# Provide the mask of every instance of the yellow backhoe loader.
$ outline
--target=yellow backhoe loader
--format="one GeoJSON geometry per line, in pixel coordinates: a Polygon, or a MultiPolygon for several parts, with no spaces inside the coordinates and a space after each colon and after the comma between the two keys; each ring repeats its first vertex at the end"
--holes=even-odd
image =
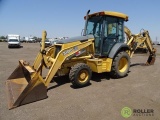
{"type": "Polygon", "coordinates": [[[100,73],[106,72],[110,72],[112,76],[118,78],[127,76],[130,66],[130,60],[133,54],[136,49],[140,44],[137,39],[141,39],[147,46],[149,50],[150,54],[146,64],[154,64],[155,58],[155,52],[156,52],[151,43],[151,40],[148,31],[143,31],[142,33],[135,35],[130,34],[128,29],[124,27],[124,22],[128,20],[128,16],[122,13],[106,11],[98,12],[91,14],[90,15],[88,10],[86,17],[84,17],[85,21],[85,26],[83,31],[83,35],[76,37],[71,38],[57,42],[55,45],[45,48],[46,32],[47,31],[43,31],[42,38],[42,44],[41,49],[32,65],[20,59],[18,66],[6,81],[6,87],[8,92],[9,104],[8,103],[9,109],[17,107],[21,105],[47,98],[47,88],[52,79],[54,80],[54,75],[59,76],[68,75],[71,82],[74,86],[79,87],[83,87],[89,84],[93,72],[100,73]],[[42,73],[45,68],[48,68],[48,73],[45,78],[42,77],[42,73]],[[124,32],[128,33],[128,39],[127,43],[124,43],[124,32]]]}

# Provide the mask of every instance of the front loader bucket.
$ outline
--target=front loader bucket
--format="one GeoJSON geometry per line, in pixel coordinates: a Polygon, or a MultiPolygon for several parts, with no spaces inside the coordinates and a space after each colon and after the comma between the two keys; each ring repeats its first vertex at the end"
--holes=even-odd
{"type": "Polygon", "coordinates": [[[47,98],[47,89],[45,85],[44,86],[43,78],[35,71],[29,65],[25,65],[23,60],[20,60],[19,63],[19,65],[10,76],[7,80],[6,83],[7,90],[8,96],[8,105],[9,109],[11,109],[19,106],[25,104],[37,101],[43,99],[47,98]]]}

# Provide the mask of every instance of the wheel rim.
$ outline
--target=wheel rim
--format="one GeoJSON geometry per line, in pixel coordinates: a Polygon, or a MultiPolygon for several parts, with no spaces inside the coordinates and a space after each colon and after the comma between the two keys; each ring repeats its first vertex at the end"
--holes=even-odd
{"type": "Polygon", "coordinates": [[[88,79],[89,75],[87,70],[81,70],[78,77],[78,81],[82,83],[85,83],[88,79]]]}
{"type": "Polygon", "coordinates": [[[119,67],[119,71],[122,73],[126,71],[128,67],[128,62],[126,58],[121,58],[119,62],[119,66],[117,67],[119,67]]]}

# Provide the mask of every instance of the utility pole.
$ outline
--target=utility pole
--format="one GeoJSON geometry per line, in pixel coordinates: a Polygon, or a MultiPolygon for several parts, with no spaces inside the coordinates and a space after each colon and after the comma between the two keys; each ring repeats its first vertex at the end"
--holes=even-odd
{"type": "Polygon", "coordinates": [[[156,44],[158,44],[158,39],[156,35],[156,44]]]}

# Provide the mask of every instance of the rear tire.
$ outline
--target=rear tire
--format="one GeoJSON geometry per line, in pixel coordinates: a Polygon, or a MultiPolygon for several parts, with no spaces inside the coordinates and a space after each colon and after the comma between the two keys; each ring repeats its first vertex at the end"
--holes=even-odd
{"type": "Polygon", "coordinates": [[[78,63],[74,65],[71,69],[69,74],[69,78],[71,82],[73,85],[73,86],[78,87],[82,87],[86,86],[90,83],[91,75],[92,77],[92,72],[90,68],[87,64],[83,63],[78,63]]]}
{"type": "Polygon", "coordinates": [[[115,57],[112,64],[112,68],[111,73],[112,77],[116,78],[120,78],[126,76],[129,70],[130,66],[130,57],[129,56],[126,52],[122,51],[124,52],[119,52],[115,57]]]}

